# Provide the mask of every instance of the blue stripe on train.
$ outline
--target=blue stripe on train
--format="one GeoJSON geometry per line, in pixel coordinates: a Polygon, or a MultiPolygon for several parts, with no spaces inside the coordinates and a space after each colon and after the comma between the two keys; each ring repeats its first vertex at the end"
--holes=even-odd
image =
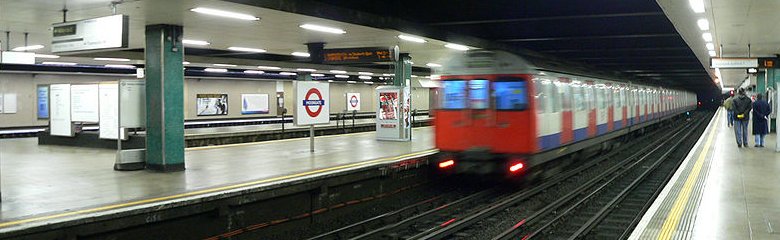
{"type": "Polygon", "coordinates": [[[606,133],[608,128],[608,126],[606,123],[604,124],[597,125],[597,135],[600,135],[606,133]]]}
{"type": "Polygon", "coordinates": [[[623,127],[622,124],[622,120],[617,120],[619,121],[614,121],[613,123],[614,129],[618,129],[623,127]]]}
{"type": "Polygon", "coordinates": [[[555,134],[543,136],[538,138],[541,150],[545,150],[555,148],[559,146],[560,146],[561,133],[557,133],[555,134]]]}
{"type": "Polygon", "coordinates": [[[587,128],[579,128],[581,129],[576,129],[572,132],[574,132],[574,142],[586,139],[588,137],[587,134],[587,128]]]}

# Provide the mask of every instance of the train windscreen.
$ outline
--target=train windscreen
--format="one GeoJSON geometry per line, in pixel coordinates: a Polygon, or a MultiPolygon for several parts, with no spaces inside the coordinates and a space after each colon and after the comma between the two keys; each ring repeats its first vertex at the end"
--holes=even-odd
{"type": "Polygon", "coordinates": [[[489,101],[490,97],[489,80],[478,79],[476,80],[470,80],[468,84],[469,86],[469,104],[472,109],[486,109],[490,106],[489,101]]]}
{"type": "Polygon", "coordinates": [[[441,103],[442,109],[455,110],[460,110],[466,108],[467,101],[466,100],[466,81],[462,80],[447,80],[442,82],[443,92],[442,99],[441,103]]]}
{"type": "Polygon", "coordinates": [[[503,81],[499,82],[493,82],[493,87],[495,92],[496,110],[513,110],[518,111],[527,109],[528,105],[527,83],[524,81],[503,81]]]}

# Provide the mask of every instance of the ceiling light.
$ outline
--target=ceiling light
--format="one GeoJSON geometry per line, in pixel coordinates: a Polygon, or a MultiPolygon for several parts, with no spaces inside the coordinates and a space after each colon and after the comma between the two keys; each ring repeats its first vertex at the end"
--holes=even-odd
{"type": "Polygon", "coordinates": [[[370,76],[359,76],[359,78],[365,80],[369,80],[373,78],[370,76]]]}
{"type": "Polygon", "coordinates": [[[71,66],[73,65],[77,65],[77,63],[69,62],[43,62],[40,64],[49,65],[67,65],[71,66]]]}
{"type": "Polygon", "coordinates": [[[316,77],[323,77],[326,75],[322,74],[314,73],[315,74],[311,74],[311,76],[316,77]]]}
{"type": "Polygon", "coordinates": [[[243,71],[244,73],[253,74],[261,74],[265,73],[264,71],[254,70],[247,70],[243,71]]]}
{"type": "Polygon", "coordinates": [[[257,68],[261,69],[272,70],[277,70],[281,69],[280,67],[268,66],[258,66],[257,68]]]}
{"type": "Polygon", "coordinates": [[[298,68],[297,71],[313,72],[314,72],[318,71],[316,69],[304,68],[298,68]]]}
{"type": "Polygon", "coordinates": [[[44,58],[53,59],[60,58],[60,56],[56,55],[39,54],[35,54],[35,58],[44,58]]]}
{"type": "Polygon", "coordinates": [[[261,53],[268,52],[264,49],[252,48],[240,47],[228,47],[228,50],[237,51],[248,52],[261,53]]]}
{"type": "Polygon", "coordinates": [[[469,50],[469,47],[462,45],[449,43],[445,45],[444,46],[448,48],[462,51],[466,51],[469,50]]]}
{"type": "Polygon", "coordinates": [[[211,15],[231,18],[245,20],[256,21],[260,19],[260,18],[251,15],[220,10],[215,9],[198,7],[199,8],[194,8],[189,11],[196,12],[211,15]]]}
{"type": "Polygon", "coordinates": [[[183,39],[182,42],[183,44],[196,45],[202,46],[209,45],[210,43],[206,41],[198,40],[183,39]]]}
{"type": "Polygon", "coordinates": [[[364,83],[368,84],[372,84],[375,82],[369,81],[364,81],[364,83]]]}
{"type": "Polygon", "coordinates": [[[431,67],[442,67],[442,66],[441,64],[433,63],[427,63],[426,66],[431,67]]]}
{"type": "Polygon", "coordinates": [[[304,24],[299,26],[300,27],[309,30],[319,31],[322,32],[338,34],[344,34],[347,32],[341,29],[323,26],[311,24],[304,24]]]}
{"type": "Polygon", "coordinates": [[[708,52],[709,54],[709,56],[713,57],[717,56],[716,52],[713,50],[712,50],[708,52]]]}
{"type": "Polygon", "coordinates": [[[353,84],[358,82],[354,81],[347,81],[347,83],[353,83],[353,84]]]}
{"type": "Polygon", "coordinates": [[[310,54],[306,52],[294,52],[292,53],[291,54],[291,55],[301,57],[310,57],[310,54]]]}
{"type": "Polygon", "coordinates": [[[387,73],[383,74],[383,76],[396,76],[394,74],[390,74],[387,73]]]}
{"type": "Polygon", "coordinates": [[[101,61],[114,61],[125,62],[130,61],[130,59],[122,58],[113,58],[97,57],[98,58],[93,58],[94,60],[101,61]]]}
{"type": "Polygon", "coordinates": [[[44,48],[44,46],[42,45],[32,45],[30,46],[25,46],[13,48],[12,51],[24,51],[35,50],[44,48]]]}
{"type": "Polygon", "coordinates": [[[328,80],[329,83],[336,82],[333,80],[328,80]]]}
{"type": "Polygon", "coordinates": [[[419,77],[416,75],[410,75],[410,77],[419,77]]]}
{"type": "Polygon", "coordinates": [[[374,73],[368,72],[358,72],[359,75],[374,75],[374,73]]]}
{"type": "Polygon", "coordinates": [[[709,21],[707,19],[703,18],[701,20],[700,18],[697,22],[698,27],[703,31],[705,31],[709,30],[709,21]]]}
{"type": "Polygon", "coordinates": [[[697,13],[701,13],[705,12],[704,0],[689,0],[690,5],[694,12],[697,13]]]}
{"type": "Polygon", "coordinates": [[[293,75],[297,75],[297,73],[291,72],[281,72],[278,74],[283,75],[291,76],[293,75]]]}
{"type": "Polygon", "coordinates": [[[427,42],[426,40],[421,38],[407,35],[398,35],[398,38],[402,39],[402,40],[419,43],[423,43],[427,42]]]}
{"type": "Polygon", "coordinates": [[[330,70],[331,73],[342,74],[346,74],[347,72],[348,71],[340,70],[330,70]]]}
{"type": "Polygon", "coordinates": [[[137,67],[132,65],[116,64],[106,64],[105,67],[112,68],[135,68],[137,67]]]}
{"type": "Polygon", "coordinates": [[[707,43],[706,46],[707,49],[710,50],[714,50],[714,44],[712,43],[707,43]]]}
{"type": "Polygon", "coordinates": [[[706,32],[702,34],[703,39],[707,42],[712,42],[713,38],[712,34],[708,32],[706,32]]]}
{"type": "Polygon", "coordinates": [[[235,67],[238,65],[230,64],[224,64],[216,63],[218,64],[213,64],[214,66],[229,67],[235,67]]]}
{"type": "Polygon", "coordinates": [[[182,63],[183,65],[187,65],[191,64],[191,63],[187,61],[183,61],[182,63]]]}
{"type": "Polygon", "coordinates": [[[223,73],[228,72],[228,69],[220,68],[205,68],[204,71],[209,72],[216,72],[223,73]]]}
{"type": "Polygon", "coordinates": [[[349,78],[349,76],[347,75],[335,75],[336,78],[349,78]]]}

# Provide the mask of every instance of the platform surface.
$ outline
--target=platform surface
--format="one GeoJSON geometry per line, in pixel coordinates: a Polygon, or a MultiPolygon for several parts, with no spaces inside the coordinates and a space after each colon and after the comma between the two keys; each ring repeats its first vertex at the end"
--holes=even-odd
{"type": "Polygon", "coordinates": [[[58,146],[38,146],[35,138],[5,139],[0,140],[0,168],[2,180],[0,210],[0,229],[24,223],[53,218],[48,216],[68,215],[81,209],[97,209],[105,206],[198,191],[206,189],[289,175],[305,176],[310,172],[322,173],[324,169],[353,164],[378,162],[376,160],[429,151],[433,148],[433,130],[429,127],[413,129],[413,142],[376,141],[375,132],[322,136],[316,138],[316,152],[309,153],[309,138],[303,138],[264,142],[190,148],[186,150],[186,170],[182,172],[162,173],[143,171],[122,172],[113,170],[115,154],[114,150],[58,146]]]}
{"type": "Polygon", "coordinates": [[[749,148],[737,148],[734,127],[727,127],[725,110],[721,109],[716,114],[697,144],[641,220],[629,239],[780,239],[780,153],[775,152],[776,134],[766,135],[765,148],[754,148],[754,136],[749,134],[749,148]]]}

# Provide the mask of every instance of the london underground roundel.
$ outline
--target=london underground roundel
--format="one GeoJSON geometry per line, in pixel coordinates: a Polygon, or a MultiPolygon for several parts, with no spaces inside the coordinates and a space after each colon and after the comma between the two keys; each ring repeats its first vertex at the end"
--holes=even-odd
{"type": "Polygon", "coordinates": [[[312,88],[307,91],[304,101],[303,99],[303,105],[306,111],[309,116],[314,118],[318,116],[321,112],[326,101],[322,98],[322,94],[320,92],[317,88],[312,88]]]}
{"type": "Polygon", "coordinates": [[[313,81],[296,81],[294,84],[295,101],[294,114],[294,124],[299,125],[328,124],[330,120],[329,97],[329,87],[328,83],[317,82],[313,81]]]}

